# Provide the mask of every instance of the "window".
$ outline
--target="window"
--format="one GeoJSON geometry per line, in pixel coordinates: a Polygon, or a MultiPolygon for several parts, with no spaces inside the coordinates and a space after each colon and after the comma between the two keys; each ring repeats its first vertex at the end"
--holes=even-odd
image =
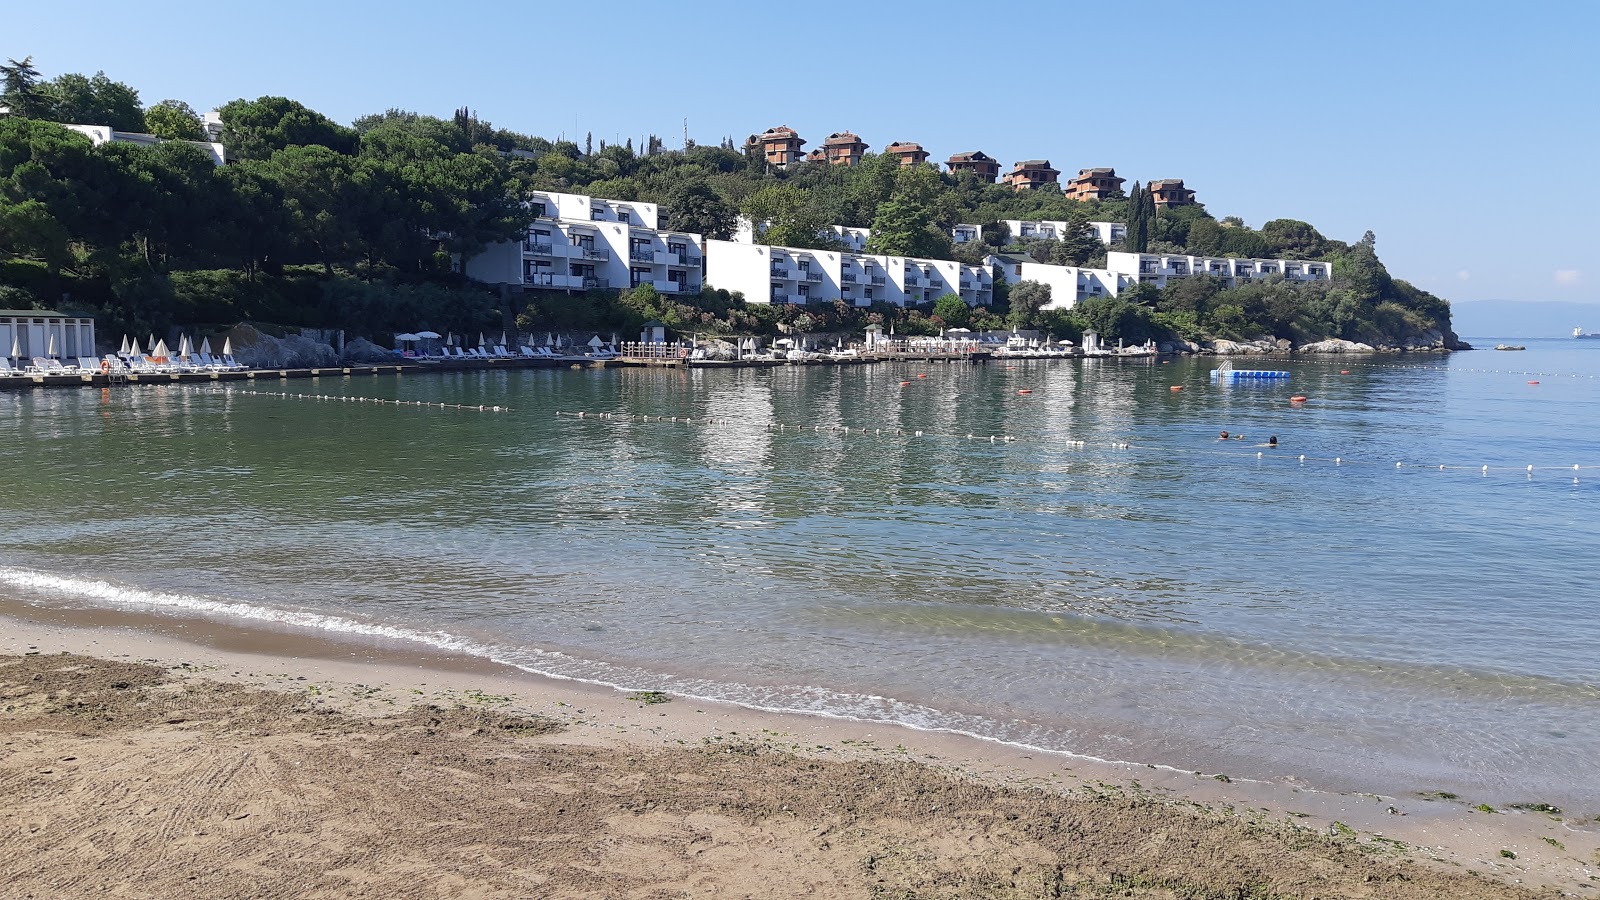
{"type": "Polygon", "coordinates": [[[625,224],[631,224],[631,216],[629,212],[625,211],[618,211],[618,221],[625,224]]]}
{"type": "Polygon", "coordinates": [[[810,284],[802,283],[798,287],[798,293],[801,298],[809,299],[810,284]]]}
{"type": "Polygon", "coordinates": [[[535,202],[531,204],[534,215],[541,218],[548,217],[546,204],[543,202],[535,202]]]}
{"type": "Polygon", "coordinates": [[[684,255],[686,251],[686,244],[682,242],[668,242],[667,246],[669,254],[684,255]]]}
{"type": "Polygon", "coordinates": [[[651,276],[651,269],[648,267],[634,267],[630,269],[630,286],[637,287],[643,283],[648,283],[652,281],[651,276]]]}
{"type": "Polygon", "coordinates": [[[869,301],[873,299],[873,288],[869,287],[864,287],[864,299],[869,300],[869,301]]]}

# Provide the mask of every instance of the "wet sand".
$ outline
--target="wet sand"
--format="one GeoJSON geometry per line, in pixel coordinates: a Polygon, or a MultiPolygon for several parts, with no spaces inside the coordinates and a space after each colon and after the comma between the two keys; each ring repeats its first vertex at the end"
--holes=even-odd
{"type": "Polygon", "coordinates": [[[813,717],[772,714],[695,700],[655,698],[533,676],[488,662],[370,640],[329,640],[287,629],[249,629],[166,617],[3,604],[0,614],[0,892],[6,896],[275,897],[776,897],[1505,897],[1600,896],[1600,824],[1532,811],[1475,811],[1471,799],[1344,795],[1033,752],[965,737],[813,717]]]}

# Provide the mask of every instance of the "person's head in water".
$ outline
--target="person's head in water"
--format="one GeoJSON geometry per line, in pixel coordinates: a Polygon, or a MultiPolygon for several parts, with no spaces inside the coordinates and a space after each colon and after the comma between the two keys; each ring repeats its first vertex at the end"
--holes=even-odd
{"type": "Polygon", "coordinates": [[[1223,429],[1220,433],[1219,440],[1225,440],[1229,439],[1229,432],[1223,429]]]}
{"type": "Polygon", "coordinates": [[[1268,445],[1273,447],[1277,447],[1278,441],[1276,434],[1269,437],[1268,445]]]}

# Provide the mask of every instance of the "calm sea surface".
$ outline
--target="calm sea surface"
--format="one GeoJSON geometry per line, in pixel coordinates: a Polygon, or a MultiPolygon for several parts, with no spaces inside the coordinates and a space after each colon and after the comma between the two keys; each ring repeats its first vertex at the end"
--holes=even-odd
{"type": "Polygon", "coordinates": [[[511,407],[500,414],[248,395],[248,385],[58,390],[0,395],[0,592],[33,604],[119,607],[430,641],[569,678],[971,733],[1038,748],[1340,789],[1445,790],[1497,802],[1539,801],[1600,811],[1600,341],[1529,341],[1527,352],[1282,363],[1294,373],[1288,384],[1213,385],[1210,360],[788,368],[762,371],[520,371],[262,383],[261,390],[511,407]],[[644,416],[715,417],[719,425],[643,421],[644,416]],[[1249,438],[1219,443],[1222,428],[1249,438]]]}

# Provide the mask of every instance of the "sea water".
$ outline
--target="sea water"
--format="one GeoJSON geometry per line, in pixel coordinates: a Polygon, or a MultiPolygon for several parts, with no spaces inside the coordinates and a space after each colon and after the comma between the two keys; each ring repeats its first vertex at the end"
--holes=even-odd
{"type": "Polygon", "coordinates": [[[1025,747],[1350,791],[1446,790],[1494,802],[1544,802],[1600,812],[1600,579],[1600,342],[1528,341],[1528,351],[1276,361],[1288,383],[1212,383],[1213,359],[895,364],[755,370],[521,370],[0,394],[0,593],[32,604],[116,607],[432,644],[564,677],[791,710],[963,732],[1025,747]]]}

